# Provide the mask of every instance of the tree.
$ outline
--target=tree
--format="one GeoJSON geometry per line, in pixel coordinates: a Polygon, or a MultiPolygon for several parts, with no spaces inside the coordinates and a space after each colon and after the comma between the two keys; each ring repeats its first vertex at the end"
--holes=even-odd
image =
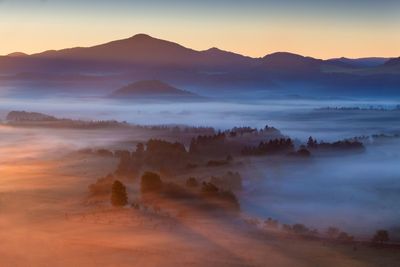
{"type": "Polygon", "coordinates": [[[128,199],[126,191],[126,187],[120,181],[116,180],[113,184],[112,187],[111,198],[111,202],[113,206],[124,206],[128,203],[128,199]]]}
{"type": "Polygon", "coordinates": [[[307,143],[307,147],[309,148],[313,148],[317,146],[317,141],[310,136],[307,143]]]}
{"type": "Polygon", "coordinates": [[[212,183],[211,182],[207,183],[209,182],[203,182],[202,185],[201,192],[205,194],[208,194],[213,195],[218,193],[219,192],[219,188],[212,183]]]}
{"type": "Polygon", "coordinates": [[[287,224],[283,224],[282,226],[282,230],[288,233],[291,233],[293,230],[292,226],[287,224]]]}
{"type": "Polygon", "coordinates": [[[145,149],[144,145],[142,143],[138,143],[136,146],[136,153],[142,155],[144,153],[145,149]]]}
{"type": "Polygon", "coordinates": [[[351,242],[355,239],[353,238],[355,237],[351,236],[345,232],[340,232],[337,237],[337,240],[344,242],[351,242]]]}
{"type": "Polygon", "coordinates": [[[118,153],[120,157],[116,172],[117,175],[126,175],[130,173],[132,160],[131,159],[130,153],[129,152],[127,153],[118,153]]]}
{"type": "Polygon", "coordinates": [[[186,186],[189,187],[198,187],[199,184],[196,178],[192,177],[191,177],[187,179],[186,182],[186,186]]]}
{"type": "Polygon", "coordinates": [[[151,172],[146,172],[142,175],[141,180],[141,189],[142,193],[152,192],[156,192],[161,190],[162,186],[162,182],[159,175],[157,173],[151,172]]]}
{"type": "Polygon", "coordinates": [[[198,149],[197,142],[195,138],[192,138],[190,144],[189,149],[189,153],[193,154],[198,153],[198,149]]]}
{"type": "Polygon", "coordinates": [[[377,230],[372,240],[375,243],[381,243],[381,244],[385,242],[387,242],[391,239],[389,239],[389,234],[387,230],[377,230]]]}
{"type": "Polygon", "coordinates": [[[221,191],[219,194],[219,199],[224,201],[228,203],[233,207],[238,210],[240,207],[239,201],[238,200],[235,194],[231,191],[221,191]]]}
{"type": "Polygon", "coordinates": [[[269,228],[273,228],[275,229],[279,228],[279,222],[276,220],[271,219],[273,218],[268,218],[268,219],[264,221],[265,226],[269,228]]]}
{"type": "Polygon", "coordinates": [[[304,234],[308,234],[309,233],[309,229],[305,226],[302,224],[294,224],[292,227],[294,233],[304,235],[304,234]]]}
{"type": "Polygon", "coordinates": [[[328,237],[332,239],[337,238],[340,232],[340,230],[338,228],[334,227],[329,227],[328,229],[327,227],[326,233],[328,237]]]}

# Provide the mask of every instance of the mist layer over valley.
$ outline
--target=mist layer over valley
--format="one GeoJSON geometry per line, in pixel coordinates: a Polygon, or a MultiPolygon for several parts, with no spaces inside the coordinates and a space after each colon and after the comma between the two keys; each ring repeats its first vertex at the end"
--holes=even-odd
{"type": "MultiPolygon", "coordinates": [[[[124,103],[98,99],[57,98],[49,99],[22,100],[14,99],[2,99],[1,110],[4,119],[9,110],[30,110],[55,115],[61,118],[69,118],[87,120],[109,120],[113,119],[139,125],[184,125],[200,127],[213,127],[220,131],[239,126],[247,126],[261,128],[267,125],[276,127],[285,135],[305,144],[310,135],[321,141],[332,141],[364,136],[365,152],[353,155],[331,154],[320,157],[314,155],[310,160],[298,162],[282,162],[272,159],[255,159],[252,166],[241,171],[244,178],[245,190],[239,194],[243,212],[262,217],[273,217],[288,223],[303,223],[321,229],[334,225],[365,238],[374,230],[380,228],[397,229],[400,216],[395,204],[399,199],[399,142],[399,138],[393,138],[382,141],[370,136],[377,134],[396,135],[400,130],[400,112],[396,109],[397,101],[318,100],[294,100],[290,99],[268,100],[186,103],[142,103],[138,101],[131,103],[124,103]],[[334,109],[325,107],[351,107],[346,109],[334,109]]],[[[2,142],[2,161],[6,161],[9,156],[16,157],[14,150],[19,151],[28,143],[37,154],[46,151],[73,151],[86,148],[126,148],[127,144],[132,147],[134,143],[143,142],[151,138],[148,134],[126,129],[90,130],[68,129],[48,129],[2,126],[1,134],[2,142]]],[[[180,142],[179,137],[171,135],[167,139],[180,142]]],[[[35,157],[28,154],[24,153],[25,157],[35,157]]],[[[182,141],[188,146],[188,139],[182,141]]]]}

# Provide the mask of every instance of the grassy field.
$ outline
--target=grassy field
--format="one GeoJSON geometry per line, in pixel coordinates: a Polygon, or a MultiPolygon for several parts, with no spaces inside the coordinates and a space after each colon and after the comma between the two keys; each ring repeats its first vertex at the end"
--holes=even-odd
{"type": "Polygon", "coordinates": [[[352,245],[332,244],[273,233],[259,229],[245,222],[240,214],[236,216],[194,211],[179,202],[161,204],[162,212],[137,210],[130,207],[118,209],[107,206],[88,205],[88,186],[98,178],[115,169],[117,162],[99,157],[76,156],[67,150],[44,148],[36,141],[28,143],[2,143],[0,165],[0,266],[7,266],[177,266],[272,266],[276,267],[327,266],[337,267],[346,266],[397,266],[400,261],[400,254],[398,250],[372,248],[367,246],[359,246],[355,252],[352,245]]]}

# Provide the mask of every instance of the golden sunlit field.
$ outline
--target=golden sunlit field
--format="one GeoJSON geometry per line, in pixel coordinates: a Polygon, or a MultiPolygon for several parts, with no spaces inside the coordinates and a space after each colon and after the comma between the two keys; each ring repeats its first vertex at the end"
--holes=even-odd
{"type": "MultiPolygon", "coordinates": [[[[88,196],[88,186],[105,173],[112,172],[116,166],[116,162],[99,157],[90,157],[76,153],[68,148],[68,139],[59,138],[57,143],[44,145],[43,140],[34,134],[29,134],[25,130],[8,128],[8,137],[3,138],[0,150],[1,155],[0,182],[0,257],[2,266],[167,266],[300,266],[396,266],[395,262],[399,262],[400,255],[387,250],[381,250],[362,245],[354,249],[353,245],[332,244],[317,240],[310,240],[262,229],[246,222],[244,214],[208,212],[192,210],[183,203],[166,201],[160,204],[161,211],[134,209],[130,207],[114,208],[109,205],[95,205],[90,203],[88,196]]],[[[131,198],[138,197],[132,181],[131,198]]]]}

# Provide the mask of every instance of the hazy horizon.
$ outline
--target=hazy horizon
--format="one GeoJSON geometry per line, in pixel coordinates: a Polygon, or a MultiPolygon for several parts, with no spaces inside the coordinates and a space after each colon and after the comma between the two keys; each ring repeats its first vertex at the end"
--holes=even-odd
{"type": "MultiPolygon", "coordinates": [[[[109,43],[114,41],[125,40],[140,35],[146,35],[152,38],[166,41],[176,43],[174,40],[163,39],[156,36],[154,36],[141,32],[126,37],[122,37],[119,39],[105,41],[102,43],[98,43],[87,46],[64,47],[57,49],[49,49],[30,53],[26,53],[23,51],[14,51],[7,54],[1,55],[0,56],[7,56],[15,54],[22,53],[28,55],[33,55],[38,54],[49,51],[56,51],[69,49],[74,48],[88,48],[109,43]]],[[[215,48],[225,51],[239,54],[240,55],[256,59],[257,58],[261,58],[272,54],[279,53],[284,53],[297,54],[296,52],[290,51],[273,51],[267,54],[262,55],[258,56],[253,56],[245,54],[241,54],[237,52],[221,49],[220,47],[209,47],[205,49],[197,50],[191,47],[185,46],[185,48],[192,49],[199,52],[204,51],[215,48]]],[[[371,56],[355,57],[347,57],[343,56],[337,57],[319,58],[324,60],[331,59],[338,59],[342,58],[351,59],[364,59],[385,58],[389,59],[398,57],[397,55],[391,56],[385,56],[369,55],[371,56]]],[[[298,54],[305,57],[313,57],[313,56],[308,55],[298,54]]],[[[178,43],[176,44],[183,45],[178,43]]]]}
{"type": "Polygon", "coordinates": [[[253,57],[260,57],[274,52],[285,51],[323,59],[342,57],[354,58],[369,57],[398,57],[400,53],[400,36],[393,34],[400,26],[400,5],[398,1],[389,0],[381,1],[296,1],[291,0],[279,1],[263,1],[255,0],[243,2],[239,1],[181,1],[177,0],[166,2],[156,0],[144,3],[140,1],[97,1],[95,6],[90,1],[30,0],[9,1],[3,0],[0,4],[0,33],[3,37],[0,53],[5,55],[15,52],[36,53],[52,49],[60,49],[79,46],[90,46],[128,37],[135,33],[145,33],[159,38],[173,41],[197,50],[205,50],[211,47],[215,47],[253,57]]]}

